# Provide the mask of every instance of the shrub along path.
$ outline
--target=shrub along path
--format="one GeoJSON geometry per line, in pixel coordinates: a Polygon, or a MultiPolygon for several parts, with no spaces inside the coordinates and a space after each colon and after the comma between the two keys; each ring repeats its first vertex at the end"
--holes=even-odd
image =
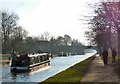
{"type": "Polygon", "coordinates": [[[109,62],[108,66],[104,66],[103,62],[100,56],[96,56],[96,57],[92,62],[90,66],[88,71],[81,81],[82,82],[102,82],[106,83],[104,82],[114,83],[112,82],[119,84],[120,82],[119,80],[118,82],[118,76],[116,72],[115,74],[114,67],[116,65],[113,65],[109,62]]]}

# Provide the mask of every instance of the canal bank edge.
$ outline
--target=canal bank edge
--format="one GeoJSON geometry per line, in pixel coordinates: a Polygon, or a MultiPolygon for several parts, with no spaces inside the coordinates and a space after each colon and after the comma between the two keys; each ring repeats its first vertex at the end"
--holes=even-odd
{"type": "Polygon", "coordinates": [[[88,68],[92,61],[95,57],[95,55],[93,55],[93,56],[88,58],[85,60],[81,62],[76,64],[77,65],[72,66],[64,71],[61,72],[57,74],[56,75],[49,78],[44,81],[39,83],[40,84],[53,83],[57,84],[56,83],[58,84],[59,82],[61,84],[62,83],[66,83],[64,84],[69,83],[69,84],[72,83],[80,83],[80,79],[81,81],[82,79],[88,70],[88,68]]]}

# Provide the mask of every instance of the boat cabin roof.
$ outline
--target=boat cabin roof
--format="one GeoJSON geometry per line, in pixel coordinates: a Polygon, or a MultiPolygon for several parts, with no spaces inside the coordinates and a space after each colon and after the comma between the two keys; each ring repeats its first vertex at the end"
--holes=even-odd
{"type": "Polygon", "coordinates": [[[47,53],[42,53],[40,54],[36,54],[32,55],[34,54],[29,54],[28,57],[34,57],[47,55],[47,53]]]}

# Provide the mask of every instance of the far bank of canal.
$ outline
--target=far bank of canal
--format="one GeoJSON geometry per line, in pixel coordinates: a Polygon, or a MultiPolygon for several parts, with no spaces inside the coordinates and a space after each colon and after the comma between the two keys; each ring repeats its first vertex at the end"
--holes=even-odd
{"type": "Polygon", "coordinates": [[[81,55],[77,55],[65,57],[56,57],[51,60],[51,66],[49,67],[43,68],[45,69],[37,72],[31,73],[18,74],[15,76],[11,74],[9,68],[11,67],[7,66],[3,67],[2,70],[3,70],[2,75],[2,81],[5,82],[40,82],[45,80],[50,77],[55,75],[60,72],[67,69],[68,68],[86,59],[90,57],[94,54],[96,53],[87,53],[89,54],[81,55]]]}

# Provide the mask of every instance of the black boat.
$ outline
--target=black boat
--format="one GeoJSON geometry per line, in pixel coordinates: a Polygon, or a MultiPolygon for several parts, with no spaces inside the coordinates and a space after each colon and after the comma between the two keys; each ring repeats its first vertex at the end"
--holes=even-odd
{"type": "Polygon", "coordinates": [[[49,53],[48,55],[48,53],[34,54],[29,54],[23,53],[19,55],[16,57],[16,60],[12,60],[11,65],[11,69],[10,67],[11,71],[12,72],[28,72],[35,71],[39,69],[50,65],[49,53]]]}

